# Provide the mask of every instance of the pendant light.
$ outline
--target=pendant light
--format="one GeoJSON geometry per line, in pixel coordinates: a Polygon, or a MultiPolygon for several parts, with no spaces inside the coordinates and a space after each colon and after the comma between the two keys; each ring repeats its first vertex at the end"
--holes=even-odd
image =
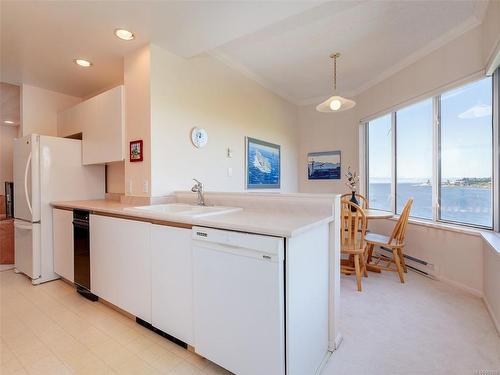
{"type": "Polygon", "coordinates": [[[340,56],[340,53],[336,52],[330,55],[334,62],[333,76],[334,80],[334,95],[329,98],[320,104],[316,107],[317,111],[329,113],[334,112],[339,112],[350,109],[354,107],[356,103],[352,100],[336,95],[336,70],[337,60],[340,56]]]}

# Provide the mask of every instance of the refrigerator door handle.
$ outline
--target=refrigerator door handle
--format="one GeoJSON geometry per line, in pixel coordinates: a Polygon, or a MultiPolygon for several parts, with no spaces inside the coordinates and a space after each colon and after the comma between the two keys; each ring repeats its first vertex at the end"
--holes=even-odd
{"type": "Polygon", "coordinates": [[[24,180],[24,184],[25,194],[26,200],[30,214],[32,214],[32,208],[31,203],[29,198],[28,187],[28,175],[29,169],[31,162],[32,154],[30,151],[30,153],[27,160],[25,168],[24,180]]]}

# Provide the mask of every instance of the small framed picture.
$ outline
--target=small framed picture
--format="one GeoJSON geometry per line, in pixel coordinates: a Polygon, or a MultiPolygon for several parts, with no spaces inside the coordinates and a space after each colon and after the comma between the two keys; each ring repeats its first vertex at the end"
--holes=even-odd
{"type": "Polygon", "coordinates": [[[324,180],[341,179],[341,151],[328,151],[326,152],[312,152],[307,154],[308,160],[308,180],[324,180]]]}
{"type": "Polygon", "coordinates": [[[143,161],[143,140],[136,140],[130,142],[130,162],[138,162],[143,161]]]}

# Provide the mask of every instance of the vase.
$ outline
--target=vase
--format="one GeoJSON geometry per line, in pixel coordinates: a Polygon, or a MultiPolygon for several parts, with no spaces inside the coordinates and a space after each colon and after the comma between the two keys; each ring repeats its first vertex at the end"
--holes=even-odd
{"type": "MultiPolygon", "coordinates": [[[[352,191],[352,195],[350,201],[351,202],[357,205],[359,205],[359,203],[355,195],[355,191],[352,191]]],[[[351,210],[352,212],[356,212],[356,208],[355,207],[351,207],[351,210]]]]}

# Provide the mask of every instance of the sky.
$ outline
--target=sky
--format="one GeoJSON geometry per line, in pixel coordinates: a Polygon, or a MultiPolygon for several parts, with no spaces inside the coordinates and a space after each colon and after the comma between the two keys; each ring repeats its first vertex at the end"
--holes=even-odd
{"type": "MultiPolygon", "coordinates": [[[[449,179],[467,177],[491,177],[492,165],[492,117],[491,113],[492,97],[492,81],[490,76],[457,89],[444,93],[441,97],[441,171],[443,179],[449,179]]],[[[397,147],[396,154],[398,179],[423,180],[430,179],[432,174],[432,99],[428,99],[398,111],[396,115],[396,127],[397,147]]],[[[369,122],[369,168],[370,178],[391,178],[391,115],[389,114],[369,122]]]]}

